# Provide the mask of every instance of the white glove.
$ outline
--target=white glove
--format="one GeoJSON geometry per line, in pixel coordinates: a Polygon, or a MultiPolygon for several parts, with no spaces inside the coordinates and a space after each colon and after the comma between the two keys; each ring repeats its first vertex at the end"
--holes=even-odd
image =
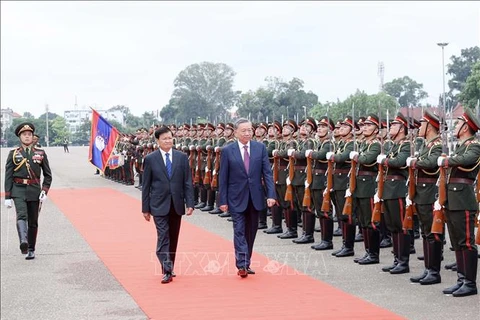
{"type": "Polygon", "coordinates": [[[409,197],[406,197],[406,207],[408,207],[412,205],[413,204],[409,197]]]}
{"type": "Polygon", "coordinates": [[[408,157],[406,160],[406,164],[409,168],[411,165],[412,161],[416,161],[416,158],[414,157],[408,157]]]}
{"type": "Polygon", "coordinates": [[[13,203],[12,199],[5,199],[5,206],[8,208],[12,208],[13,204],[13,203]]]}
{"type": "Polygon", "coordinates": [[[351,197],[352,195],[352,194],[349,188],[346,190],[345,198],[351,197]]]}
{"type": "Polygon", "coordinates": [[[387,156],[384,154],[379,154],[377,157],[377,162],[378,164],[382,164],[382,162],[387,156]]]}
{"type": "Polygon", "coordinates": [[[323,193],[323,197],[325,197],[329,191],[327,190],[329,189],[325,189],[323,193]]]}
{"type": "Polygon", "coordinates": [[[202,149],[202,147],[200,146],[196,146],[196,150],[198,151],[201,151],[202,149]]]}
{"type": "Polygon", "coordinates": [[[351,151],[349,155],[349,158],[352,160],[356,159],[358,157],[359,153],[355,151],[351,151]]]}
{"type": "Polygon", "coordinates": [[[291,183],[291,181],[289,177],[287,177],[286,180],[286,185],[290,185],[291,183]]]}
{"type": "Polygon", "coordinates": [[[214,149],[214,150],[216,153],[220,151],[220,147],[218,146],[217,145],[214,149]]]}
{"type": "Polygon", "coordinates": [[[334,156],[334,152],[330,152],[332,151],[328,152],[327,151],[326,158],[328,160],[332,160],[330,159],[334,156]]]}
{"type": "Polygon", "coordinates": [[[295,151],[295,149],[288,149],[287,151],[287,155],[290,157],[292,157],[295,151]]]}
{"type": "Polygon", "coordinates": [[[378,195],[378,193],[375,193],[374,198],[374,203],[379,203],[381,200],[378,195]]]}
{"type": "Polygon", "coordinates": [[[189,145],[189,150],[195,150],[195,146],[191,145],[190,147],[189,145]]]}
{"type": "Polygon", "coordinates": [[[446,157],[440,156],[439,156],[437,160],[437,164],[439,167],[443,167],[444,161],[446,157]]]}
{"type": "Polygon", "coordinates": [[[306,158],[310,157],[310,156],[313,152],[313,150],[311,149],[307,149],[305,152],[305,157],[308,157],[306,158]]]}
{"type": "Polygon", "coordinates": [[[435,211],[439,211],[442,210],[442,206],[440,204],[438,200],[437,199],[434,203],[434,209],[435,211]]]}
{"type": "Polygon", "coordinates": [[[47,198],[46,192],[43,190],[42,190],[39,197],[39,201],[43,203],[47,198]]]}
{"type": "Polygon", "coordinates": [[[278,152],[277,148],[276,150],[275,148],[272,152],[272,156],[276,157],[278,152]]]}

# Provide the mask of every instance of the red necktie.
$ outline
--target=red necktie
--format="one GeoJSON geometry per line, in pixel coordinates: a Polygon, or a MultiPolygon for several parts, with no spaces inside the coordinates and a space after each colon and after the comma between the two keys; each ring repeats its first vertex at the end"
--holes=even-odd
{"type": "Polygon", "coordinates": [[[249,164],[250,160],[248,150],[248,146],[246,145],[244,145],[244,163],[247,174],[249,171],[249,164]]]}

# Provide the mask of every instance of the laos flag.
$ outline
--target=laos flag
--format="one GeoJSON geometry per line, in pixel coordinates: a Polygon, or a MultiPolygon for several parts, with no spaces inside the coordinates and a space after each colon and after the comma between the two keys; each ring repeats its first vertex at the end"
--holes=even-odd
{"type": "Polygon", "coordinates": [[[89,154],[89,160],[94,166],[103,171],[107,165],[110,157],[114,149],[119,136],[118,130],[105,120],[96,110],[92,109],[92,121],[89,154]]]}

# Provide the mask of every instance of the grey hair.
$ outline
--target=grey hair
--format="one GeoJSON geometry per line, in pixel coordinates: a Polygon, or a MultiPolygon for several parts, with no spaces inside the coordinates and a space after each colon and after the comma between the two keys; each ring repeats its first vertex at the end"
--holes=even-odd
{"type": "Polygon", "coordinates": [[[244,123],[250,123],[250,121],[248,119],[244,118],[239,118],[239,120],[238,118],[234,124],[235,129],[238,129],[239,125],[243,124],[244,123]]]}

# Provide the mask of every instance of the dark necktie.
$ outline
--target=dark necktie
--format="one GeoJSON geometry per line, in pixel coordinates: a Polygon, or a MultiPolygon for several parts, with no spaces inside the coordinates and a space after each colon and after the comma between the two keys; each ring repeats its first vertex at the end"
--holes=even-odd
{"type": "Polygon", "coordinates": [[[171,178],[172,168],[172,164],[169,157],[169,153],[164,154],[166,155],[166,167],[167,173],[169,178],[171,178]]]}
{"type": "Polygon", "coordinates": [[[30,158],[30,148],[26,148],[26,152],[27,158],[30,158]]]}
{"type": "Polygon", "coordinates": [[[250,159],[248,151],[248,146],[246,145],[244,145],[244,163],[247,174],[249,171],[249,165],[250,159]]]}

